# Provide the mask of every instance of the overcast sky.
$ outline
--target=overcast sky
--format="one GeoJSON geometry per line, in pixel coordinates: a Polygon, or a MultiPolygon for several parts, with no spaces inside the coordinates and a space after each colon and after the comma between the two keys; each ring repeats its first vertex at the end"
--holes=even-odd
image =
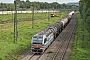
{"type": "MultiPolygon", "coordinates": [[[[62,3],[75,2],[81,1],[79,0],[28,0],[31,1],[36,1],[43,2],[47,2],[51,3],[52,2],[56,2],[56,1],[61,4],[62,3]]],[[[14,0],[0,0],[0,2],[7,3],[13,3],[14,0]]],[[[25,1],[27,0],[24,0],[25,1]]],[[[22,1],[22,0],[21,0],[21,1],[22,1]]]]}

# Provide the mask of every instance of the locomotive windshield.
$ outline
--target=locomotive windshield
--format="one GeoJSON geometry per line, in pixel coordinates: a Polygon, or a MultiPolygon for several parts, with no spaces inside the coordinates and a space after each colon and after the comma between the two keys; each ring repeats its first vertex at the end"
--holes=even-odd
{"type": "Polygon", "coordinates": [[[40,44],[38,43],[42,44],[43,40],[43,36],[34,36],[33,39],[33,44],[38,44],[36,43],[40,44]]]}

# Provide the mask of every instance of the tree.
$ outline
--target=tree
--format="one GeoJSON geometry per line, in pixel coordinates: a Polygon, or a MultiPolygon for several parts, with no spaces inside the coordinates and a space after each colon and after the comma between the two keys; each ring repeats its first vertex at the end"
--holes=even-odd
{"type": "Polygon", "coordinates": [[[14,9],[14,5],[10,4],[8,4],[7,9],[7,11],[13,11],[14,9]]]}
{"type": "Polygon", "coordinates": [[[80,6],[79,9],[82,19],[83,19],[83,15],[84,15],[85,19],[85,25],[90,35],[90,0],[80,0],[79,3],[80,6]],[[84,13],[85,14],[83,14],[83,13],[84,13]]]}
{"type": "Polygon", "coordinates": [[[26,7],[27,9],[30,8],[30,1],[28,0],[26,0],[26,7]]]}

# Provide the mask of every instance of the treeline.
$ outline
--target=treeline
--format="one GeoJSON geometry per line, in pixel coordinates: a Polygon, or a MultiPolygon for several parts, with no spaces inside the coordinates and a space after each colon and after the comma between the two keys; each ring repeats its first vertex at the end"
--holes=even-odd
{"type": "MultiPolygon", "coordinates": [[[[17,10],[30,10],[34,7],[35,10],[48,9],[53,9],[51,10],[60,9],[74,9],[75,6],[68,5],[64,3],[65,4],[60,4],[56,2],[51,3],[43,2],[35,2],[37,1],[31,2],[28,0],[25,1],[15,0],[17,4],[17,10]]],[[[13,11],[14,9],[14,4],[10,4],[2,3],[1,1],[0,6],[0,11],[13,11]]]]}
{"type": "Polygon", "coordinates": [[[85,25],[85,29],[86,27],[87,29],[90,34],[90,0],[80,0],[79,3],[80,7],[79,8],[81,16],[82,20],[83,18],[83,24],[85,25]]]}

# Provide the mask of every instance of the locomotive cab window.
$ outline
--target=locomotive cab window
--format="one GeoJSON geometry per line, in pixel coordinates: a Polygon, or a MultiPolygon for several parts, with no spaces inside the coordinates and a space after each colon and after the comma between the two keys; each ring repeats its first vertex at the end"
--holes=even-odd
{"type": "Polygon", "coordinates": [[[43,40],[43,37],[33,37],[33,44],[41,43],[39,44],[41,44],[43,40]]]}

